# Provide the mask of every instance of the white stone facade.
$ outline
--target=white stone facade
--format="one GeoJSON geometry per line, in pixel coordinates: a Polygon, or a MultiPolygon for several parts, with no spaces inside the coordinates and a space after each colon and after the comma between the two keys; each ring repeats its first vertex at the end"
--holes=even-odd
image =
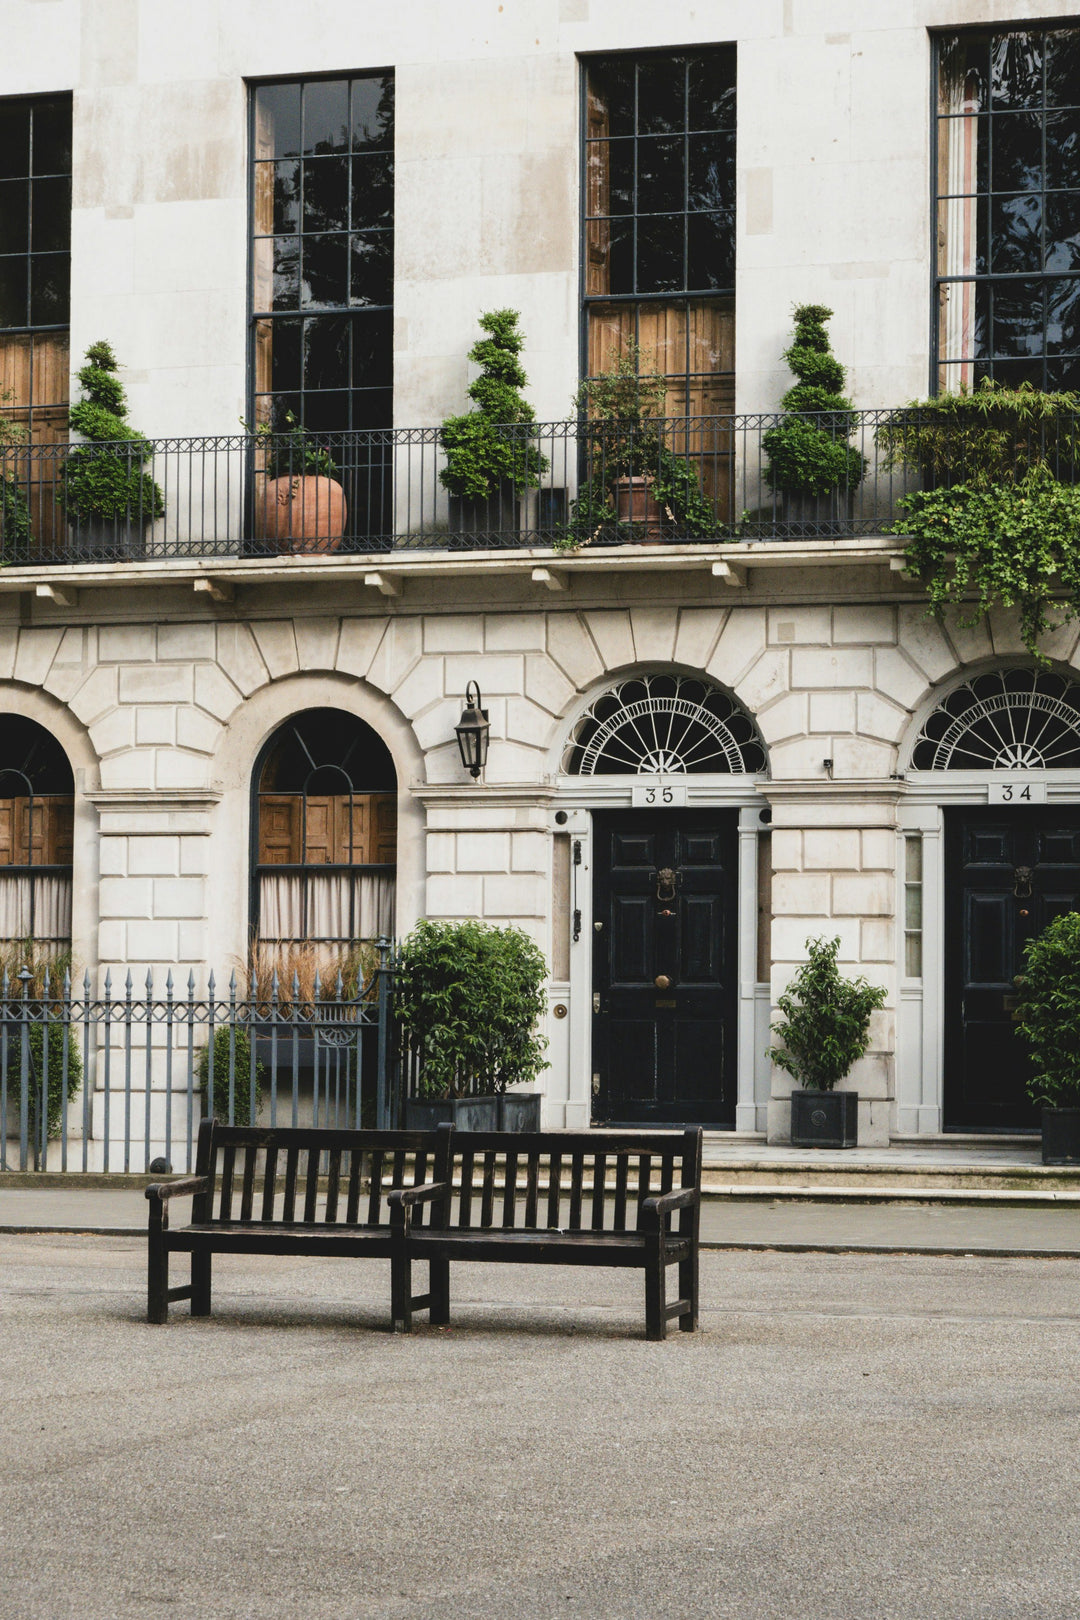
{"type": "MultiPolygon", "coordinates": [[[[768,777],[694,782],[690,802],[740,811],[739,1128],[786,1135],[788,1081],[764,1059],[770,1003],[800,963],[808,935],[840,935],[842,962],[886,986],[890,1005],[874,1018],[872,1049],[856,1070],[863,1142],[941,1130],[940,940],[928,878],[924,983],[904,985],[897,892],[903,833],[939,834],[940,802],[903,781],[910,745],[929,704],[965,671],[1023,653],[1010,617],[973,632],[937,626],[902,573],[895,540],[855,541],[673,547],[666,556],[518,557],[295,558],[211,567],[179,559],[0,575],[0,709],[36,719],[61,741],[76,771],[74,954],[89,969],[230,967],[247,950],[252,767],[265,740],[291,713],[326,705],[366,719],[391,749],[399,779],[398,930],[422,916],[518,922],[569,972],[552,977],[552,1068],[546,1081],[546,1122],[578,1126],[590,1119],[589,930],[571,946],[555,891],[553,840],[560,827],[585,844],[582,896],[587,897],[590,810],[629,802],[629,789],[559,775],[566,733],[591,696],[621,672],[671,668],[712,677],[747,707],[768,746],[768,777]],[[492,721],[487,777],[474,785],[461,769],[453,736],[467,682],[478,680],[492,721]],[[771,848],[771,962],[764,978],[755,951],[759,853],[771,848]],[[221,601],[191,587],[210,572],[227,583],[221,601]]],[[[522,311],[531,399],[541,420],[565,417],[578,374],[580,54],[721,41],[738,42],[737,409],[773,410],[789,378],[780,359],[794,301],[822,300],[836,310],[831,333],[857,407],[886,407],[926,392],[929,372],[929,32],[936,27],[1060,16],[1060,5],[1005,0],[752,0],[710,8],[566,0],[359,7],[344,0],[299,9],[243,0],[200,0],[179,13],[155,0],[3,0],[0,95],[75,91],[71,355],[106,335],[125,359],[132,417],[148,435],[232,433],[247,404],[247,82],[261,77],[393,66],[396,76],[395,422],[428,426],[463,405],[477,311],[508,304],[522,311]]],[[[1075,630],[1048,649],[1063,668],[1079,662],[1075,630]]]]}

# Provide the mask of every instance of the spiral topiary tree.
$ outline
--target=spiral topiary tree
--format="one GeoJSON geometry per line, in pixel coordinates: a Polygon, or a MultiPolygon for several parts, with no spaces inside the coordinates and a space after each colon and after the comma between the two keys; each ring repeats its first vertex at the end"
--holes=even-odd
{"type": "Polygon", "coordinates": [[[852,427],[852,401],[843,394],[846,372],[833,353],[826,325],[833,312],[823,305],[805,305],[796,307],[794,338],[783,357],[798,380],[781,398],[786,417],[764,434],[763,444],[770,460],[763,477],[772,490],[810,497],[823,497],[839,490],[852,491],[863,481],[867,461],[848,443],[852,427]]]}
{"type": "Polygon", "coordinates": [[[441,441],[446,454],[446,465],[439,475],[444,486],[453,496],[482,501],[495,494],[502,483],[512,483],[517,491],[538,487],[540,474],[548,464],[531,440],[526,426],[536,418],[522,392],[528,381],[519,358],[525,339],[519,328],[519,311],[504,309],[482,313],[478,323],[487,335],[475,342],[468,357],[483,369],[467,391],[477,410],[447,418],[441,428],[441,441]]]}
{"type": "Polygon", "coordinates": [[[136,529],[140,537],[151,522],[165,513],[162,490],[144,468],[152,453],[152,445],[128,423],[126,394],[118,375],[118,363],[110,344],[102,340],[86,350],[86,362],[76,375],[85,397],[70,408],[69,423],[85,442],[72,449],[65,463],[58,497],[69,519],[79,527],[89,529],[92,544],[125,549],[129,529],[136,529]]]}

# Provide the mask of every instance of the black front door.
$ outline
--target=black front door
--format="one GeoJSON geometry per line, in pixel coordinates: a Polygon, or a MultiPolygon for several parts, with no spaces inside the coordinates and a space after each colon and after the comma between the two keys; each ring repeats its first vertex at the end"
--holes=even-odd
{"type": "Polygon", "coordinates": [[[945,1006],[946,1010],[944,1120],[946,1130],[1004,1130],[1036,1127],[1039,1113],[1027,1097],[1028,1053],[1011,1020],[1016,996],[1015,975],[1022,971],[1023,945],[1058,914],[1080,908],[1080,809],[1004,808],[946,810],[945,1006]]]}
{"type": "Polygon", "coordinates": [[[593,1032],[594,1118],[603,1123],[701,1124],[731,1128],[735,1122],[737,922],[736,880],[737,812],[643,811],[595,814],[593,1032]]]}

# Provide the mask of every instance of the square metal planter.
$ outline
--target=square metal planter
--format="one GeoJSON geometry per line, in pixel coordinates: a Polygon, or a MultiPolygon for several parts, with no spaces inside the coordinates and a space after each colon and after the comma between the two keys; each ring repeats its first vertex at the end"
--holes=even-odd
{"type": "Polygon", "coordinates": [[[846,1148],[857,1146],[858,1112],[858,1094],[851,1091],[794,1090],[791,1096],[791,1145],[797,1147],[846,1148]]]}

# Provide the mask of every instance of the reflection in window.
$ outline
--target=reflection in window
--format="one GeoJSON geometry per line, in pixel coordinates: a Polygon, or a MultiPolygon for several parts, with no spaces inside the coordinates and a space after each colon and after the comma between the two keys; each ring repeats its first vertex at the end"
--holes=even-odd
{"type": "Polygon", "coordinates": [[[1028,28],[1003,31],[978,30],[938,38],[938,81],[936,238],[938,387],[946,392],[971,387],[988,375],[1013,386],[1024,381],[1053,390],[1080,387],[1080,29],[1028,28]]]}
{"type": "Polygon", "coordinates": [[[256,775],[254,811],[256,850],[254,907],[256,947],[288,964],[300,947],[313,946],[325,967],[339,960],[360,943],[393,933],[396,858],[396,775],[389,751],[374,731],[356,717],[334,710],[308,710],[285,723],[271,739],[256,775]]]}
{"type": "MultiPolygon", "coordinates": [[[[666,412],[670,416],[713,417],[734,411],[735,47],[726,45],[688,53],[647,53],[590,59],[586,66],[587,123],[584,159],[584,231],[587,376],[608,372],[631,342],[639,345],[642,369],[661,373],[667,380],[666,412]]],[[[725,519],[730,502],[731,433],[718,450],[715,429],[688,425],[677,448],[700,456],[702,480],[725,519]]]]}
{"type": "MultiPolygon", "coordinates": [[[[313,432],[332,433],[392,426],[393,187],[394,183],[394,75],[385,73],[356,78],[261,85],[252,93],[254,420],[284,426],[288,412],[313,432]]],[[[346,490],[353,531],[375,533],[385,522],[389,480],[384,448],[339,443],[331,448],[346,490]]]]}
{"type": "Polygon", "coordinates": [[[904,841],[904,976],[910,978],[922,978],[922,949],[923,847],[921,834],[908,834],[904,841]]]}
{"type": "Polygon", "coordinates": [[[47,730],[22,716],[0,716],[0,941],[32,942],[53,952],[70,948],[74,785],[71,767],[63,750],[47,730]]]}

